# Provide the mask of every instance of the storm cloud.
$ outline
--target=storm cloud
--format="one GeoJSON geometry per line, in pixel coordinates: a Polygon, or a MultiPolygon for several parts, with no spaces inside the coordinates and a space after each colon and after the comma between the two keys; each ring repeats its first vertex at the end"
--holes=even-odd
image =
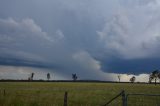
{"type": "MultiPolygon", "coordinates": [[[[61,76],[62,79],[70,79],[72,73],[77,73],[80,79],[89,79],[112,80],[116,80],[117,74],[122,74],[128,78],[132,76],[132,74],[140,74],[145,80],[148,75],[142,73],[149,73],[155,69],[159,69],[160,63],[159,49],[160,31],[159,29],[160,25],[159,19],[160,15],[160,2],[157,0],[117,0],[108,1],[104,0],[99,1],[97,0],[88,0],[84,1],[72,0],[64,1],[66,0],[45,0],[47,1],[39,0],[26,1],[18,0],[12,1],[6,0],[4,1],[0,1],[0,56],[1,72],[3,75],[5,66],[8,73],[9,72],[17,73],[16,69],[19,67],[29,73],[32,72],[26,70],[31,70],[33,71],[38,69],[44,72],[49,71],[61,76]],[[131,74],[131,76],[127,76],[127,74],[131,74]],[[10,67],[14,68],[12,71],[10,67]]],[[[139,80],[143,80],[139,78],[139,80]]]]}

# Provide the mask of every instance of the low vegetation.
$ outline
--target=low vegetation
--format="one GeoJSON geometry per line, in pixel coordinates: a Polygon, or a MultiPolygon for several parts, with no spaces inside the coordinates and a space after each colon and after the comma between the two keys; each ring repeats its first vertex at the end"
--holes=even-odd
{"type": "MultiPolygon", "coordinates": [[[[68,93],[68,106],[99,106],[103,104],[104,104],[115,96],[124,89],[126,93],[141,93],[156,94],[160,94],[160,85],[155,86],[154,84],[145,84],[125,83],[100,83],[70,82],[0,82],[0,106],[63,106],[64,96],[65,91],[69,92],[68,93]]],[[[153,106],[159,102],[160,101],[160,97],[153,97],[155,98],[149,97],[145,98],[145,97],[138,96],[134,96],[129,98],[129,105],[134,104],[131,106],[136,106],[136,105],[140,106],[140,104],[148,104],[144,106],[153,106]]],[[[117,106],[121,106],[122,102],[121,103],[122,98],[119,98],[113,102],[112,106],[116,105],[117,106]]]]}

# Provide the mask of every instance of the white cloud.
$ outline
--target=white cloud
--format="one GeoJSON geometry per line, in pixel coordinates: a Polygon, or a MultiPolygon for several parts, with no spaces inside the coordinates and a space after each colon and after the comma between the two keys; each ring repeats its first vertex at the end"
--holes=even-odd
{"type": "Polygon", "coordinates": [[[78,52],[74,54],[73,53],[73,58],[75,62],[74,63],[78,65],[75,65],[79,67],[75,68],[73,68],[79,72],[74,71],[76,72],[74,73],[78,73],[80,74],[76,74],[80,76],[80,79],[85,79],[100,80],[114,80],[114,78],[111,73],[107,73],[102,71],[101,69],[101,65],[100,61],[95,60],[93,57],[91,57],[89,53],[85,51],[80,51],[78,52]]]}
{"type": "Polygon", "coordinates": [[[73,59],[80,63],[81,65],[87,67],[92,69],[90,70],[100,70],[100,62],[92,58],[88,53],[84,51],[79,51],[81,52],[76,53],[73,55],[73,59]]]}
{"type": "Polygon", "coordinates": [[[149,80],[149,74],[143,74],[135,75],[129,74],[131,75],[124,74],[120,74],[121,76],[121,81],[124,82],[130,82],[130,78],[134,76],[135,76],[136,79],[135,82],[148,82],[149,80]]]}

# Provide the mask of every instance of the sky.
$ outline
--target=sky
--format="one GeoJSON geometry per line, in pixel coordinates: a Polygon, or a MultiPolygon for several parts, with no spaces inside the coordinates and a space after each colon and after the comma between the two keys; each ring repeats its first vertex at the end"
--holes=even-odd
{"type": "Polygon", "coordinates": [[[37,79],[43,79],[48,72],[52,73],[52,79],[71,79],[71,74],[76,73],[79,79],[106,80],[113,81],[117,81],[117,75],[121,74],[123,81],[128,81],[129,78],[134,75],[137,77],[137,81],[148,81],[148,74],[154,70],[159,69],[160,63],[160,58],[159,54],[160,50],[160,29],[160,1],[158,0],[84,0],[11,0],[0,0],[0,79],[11,78],[20,79],[27,78],[31,72],[34,72],[37,79]]]}

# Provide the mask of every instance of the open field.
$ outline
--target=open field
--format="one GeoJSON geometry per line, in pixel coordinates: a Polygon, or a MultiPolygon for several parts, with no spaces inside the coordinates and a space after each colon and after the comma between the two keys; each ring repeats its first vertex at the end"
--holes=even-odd
{"type": "MultiPolygon", "coordinates": [[[[105,103],[111,99],[124,89],[127,93],[141,93],[156,94],[160,94],[160,85],[155,86],[154,84],[141,84],[121,83],[99,83],[71,82],[0,82],[0,106],[63,106],[63,104],[64,92],[67,91],[68,93],[68,106],[99,106],[105,103]],[[5,95],[4,92],[4,88],[5,90],[5,95]]],[[[143,102],[144,106],[154,106],[158,103],[160,102],[160,97],[150,97],[134,96],[129,98],[129,102],[128,104],[135,106],[143,106],[141,105],[143,102]]],[[[110,106],[121,106],[122,102],[121,103],[121,98],[119,98],[110,106]]]]}

